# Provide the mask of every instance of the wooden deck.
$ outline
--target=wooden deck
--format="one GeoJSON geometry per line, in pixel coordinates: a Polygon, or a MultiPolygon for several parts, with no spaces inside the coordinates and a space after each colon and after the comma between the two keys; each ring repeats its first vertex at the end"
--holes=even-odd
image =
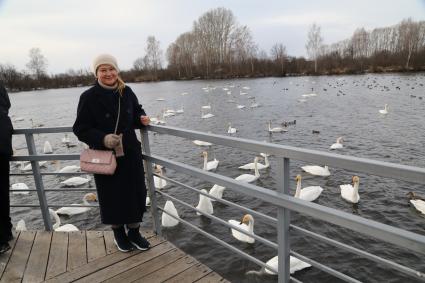
{"type": "Polygon", "coordinates": [[[33,231],[21,232],[10,242],[12,249],[0,256],[0,282],[88,282],[92,283],[99,282],[201,282],[229,282],[190,256],[187,255],[163,238],[156,236],[150,231],[142,232],[152,245],[151,249],[143,252],[137,251],[126,253],[119,252],[114,244],[112,231],[83,231],[67,233],[59,232],[33,231]]]}

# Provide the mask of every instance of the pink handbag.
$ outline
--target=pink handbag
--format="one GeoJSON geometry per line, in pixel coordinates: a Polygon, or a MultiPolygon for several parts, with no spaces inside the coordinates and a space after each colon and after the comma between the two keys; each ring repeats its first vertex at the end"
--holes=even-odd
{"type": "Polygon", "coordinates": [[[100,150],[86,149],[81,152],[80,159],[80,166],[81,170],[90,173],[108,175],[113,175],[115,171],[117,165],[115,156],[113,150],[100,150]]]}
{"type": "MultiPolygon", "coordinates": [[[[89,173],[98,174],[109,175],[113,175],[116,169],[117,165],[116,158],[113,150],[104,150],[84,149],[80,155],[80,166],[81,170],[89,173]]],[[[117,119],[115,127],[114,134],[116,134],[120,115],[120,108],[121,100],[119,97],[118,114],[117,119]]]]}

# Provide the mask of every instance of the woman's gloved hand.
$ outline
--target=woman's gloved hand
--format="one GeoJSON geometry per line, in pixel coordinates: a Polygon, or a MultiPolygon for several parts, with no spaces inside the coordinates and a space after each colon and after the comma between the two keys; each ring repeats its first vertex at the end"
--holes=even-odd
{"type": "Polygon", "coordinates": [[[107,134],[104,138],[103,142],[104,142],[105,147],[110,148],[108,149],[113,149],[119,145],[120,143],[120,137],[119,135],[111,134],[107,134]]]}

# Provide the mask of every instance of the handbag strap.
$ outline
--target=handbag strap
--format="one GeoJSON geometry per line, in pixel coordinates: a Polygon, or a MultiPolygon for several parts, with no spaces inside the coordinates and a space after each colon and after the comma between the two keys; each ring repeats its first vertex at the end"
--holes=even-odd
{"type": "Polygon", "coordinates": [[[121,96],[120,94],[118,98],[119,102],[118,109],[118,114],[116,123],[114,131],[114,134],[116,134],[117,130],[120,117],[120,110],[121,100],[121,96]]]}

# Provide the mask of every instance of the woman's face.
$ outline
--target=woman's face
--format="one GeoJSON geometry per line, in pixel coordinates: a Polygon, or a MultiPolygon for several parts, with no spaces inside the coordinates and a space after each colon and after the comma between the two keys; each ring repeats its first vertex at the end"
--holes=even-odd
{"type": "Polygon", "coordinates": [[[116,69],[112,66],[107,64],[103,64],[98,67],[96,75],[97,75],[97,77],[101,83],[109,86],[113,86],[116,82],[118,78],[118,73],[116,69]]]}

